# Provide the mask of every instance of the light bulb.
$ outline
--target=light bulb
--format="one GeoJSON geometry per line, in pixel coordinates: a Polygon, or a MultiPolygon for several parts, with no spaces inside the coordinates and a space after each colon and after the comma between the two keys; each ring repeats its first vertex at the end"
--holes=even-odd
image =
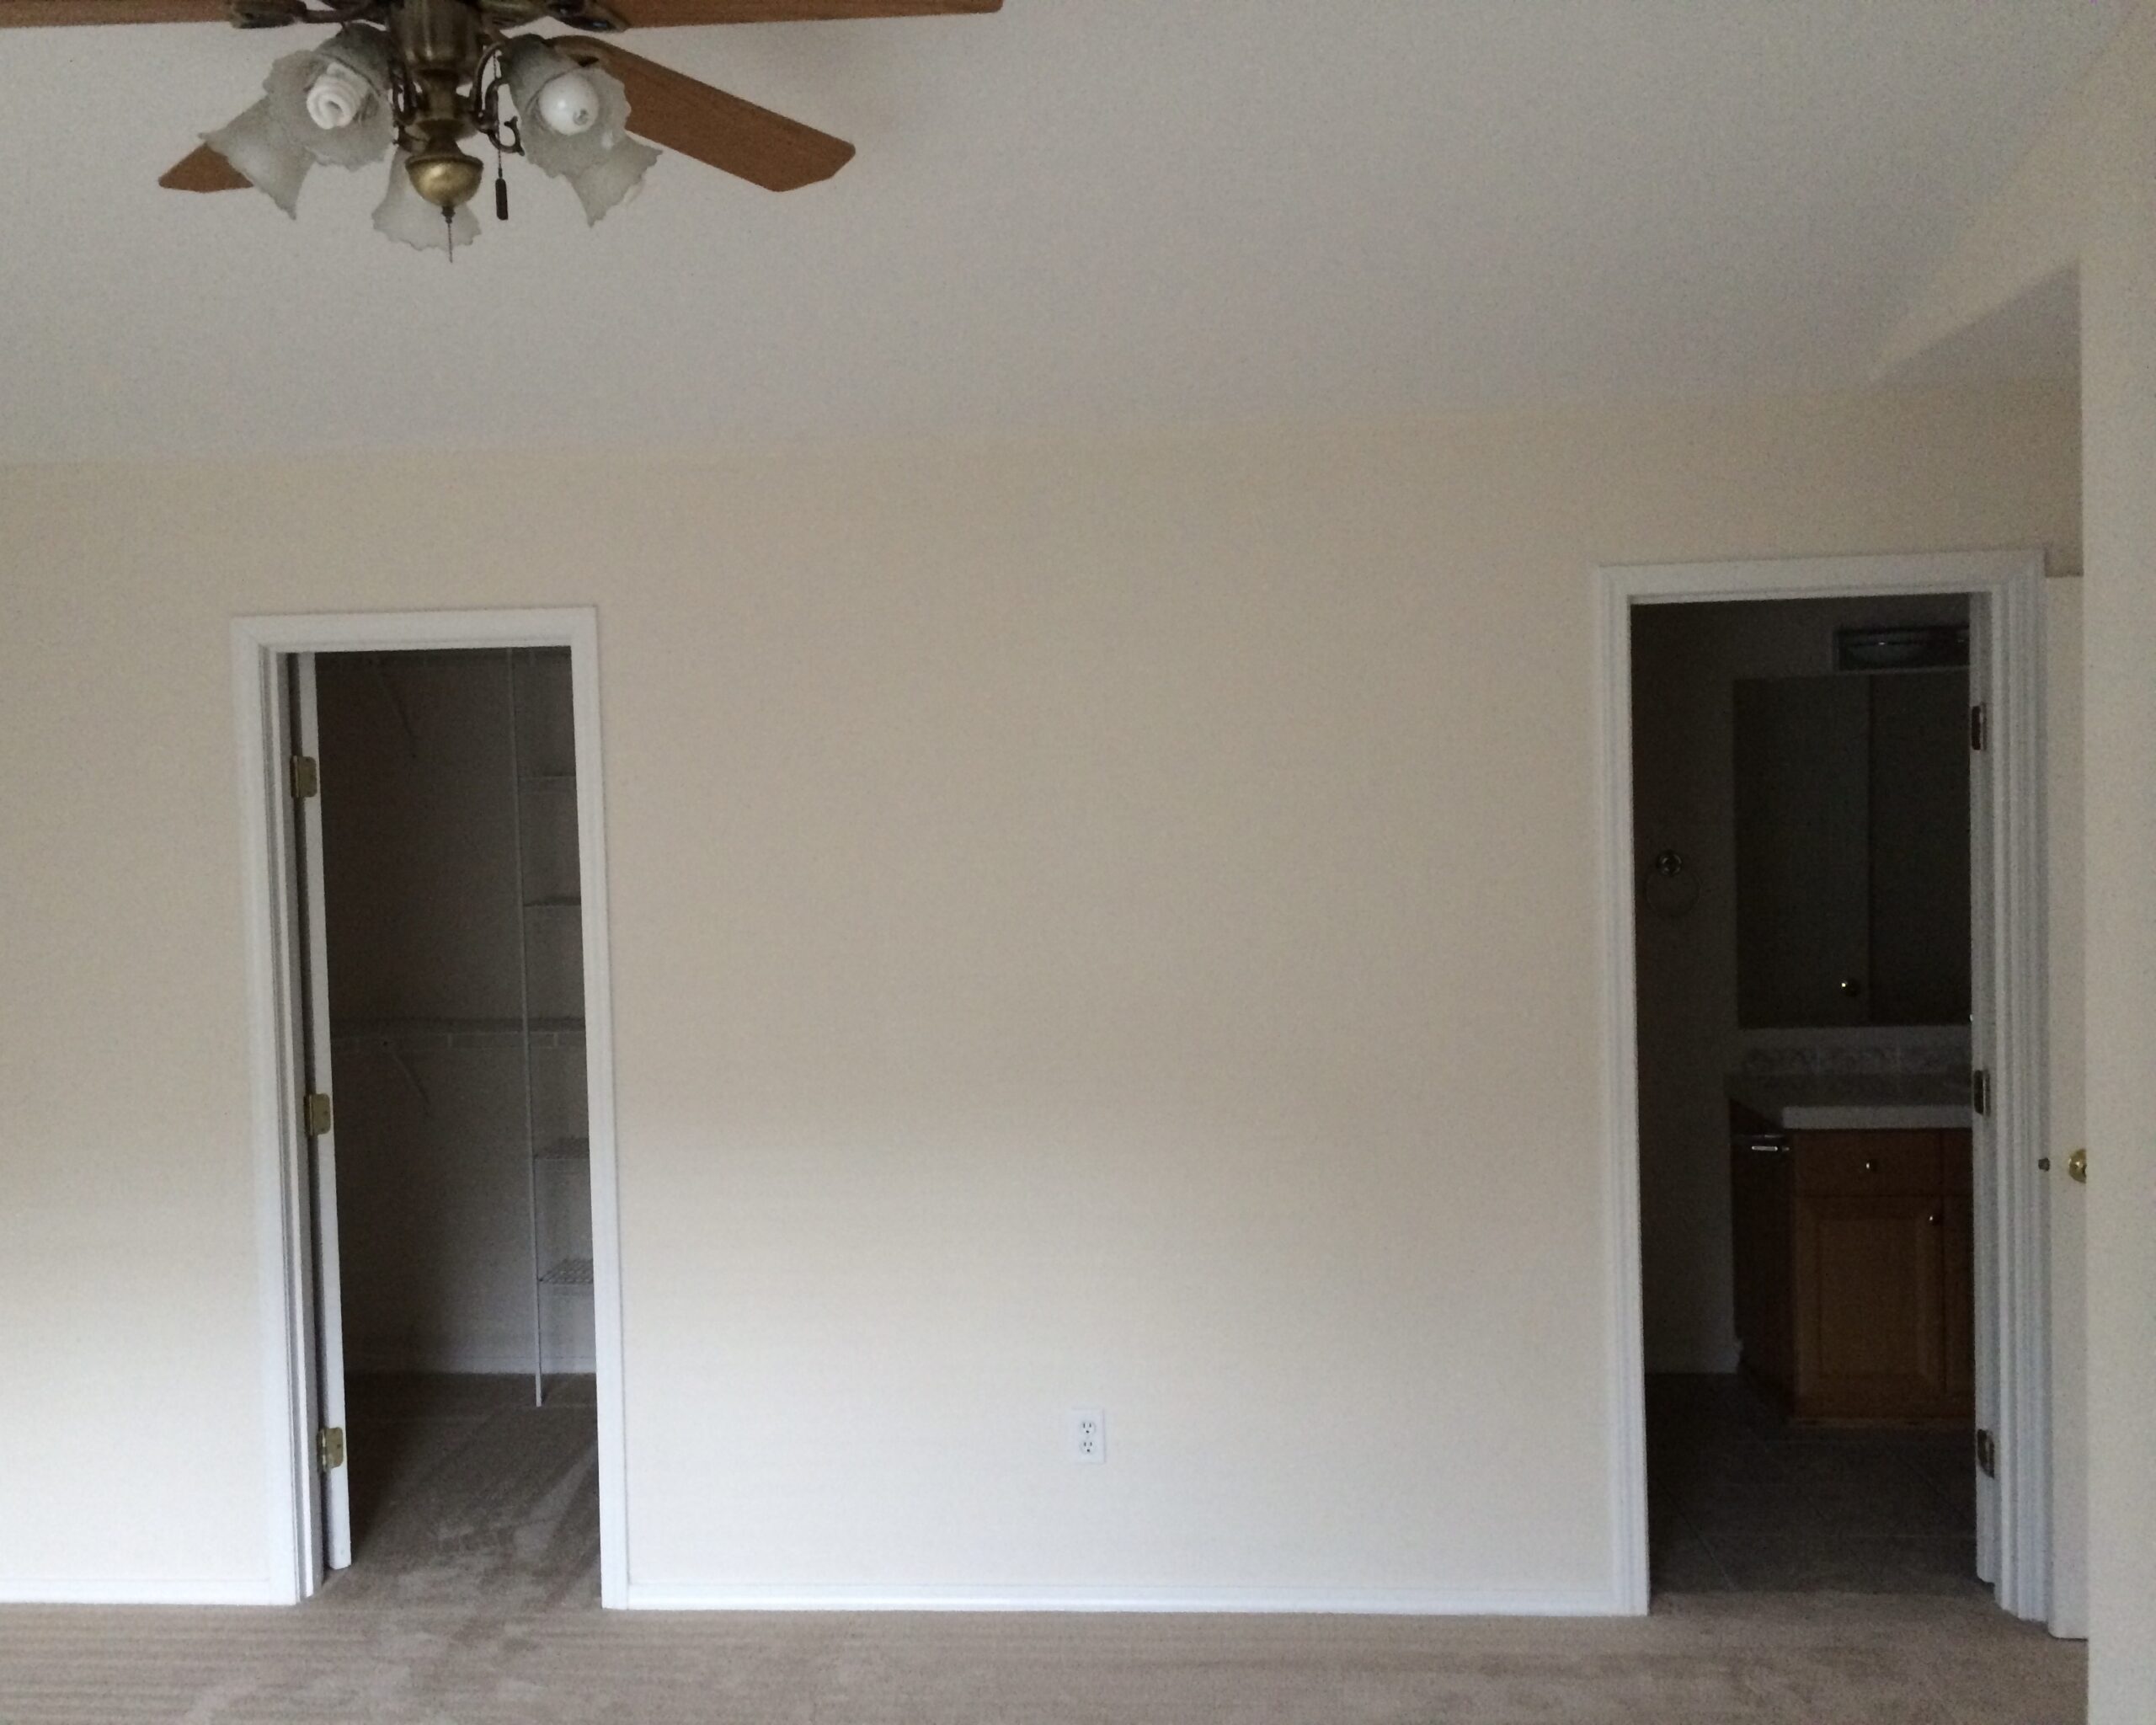
{"type": "Polygon", "coordinates": [[[619,80],[601,68],[580,67],[541,37],[512,38],[503,55],[503,69],[520,120],[520,140],[526,158],[550,176],[572,178],[599,165],[616,147],[629,112],[626,93],[619,80]]]}
{"type": "Polygon", "coordinates": [[[549,130],[570,137],[588,131],[599,120],[601,106],[600,94],[590,78],[579,72],[569,72],[552,78],[540,90],[537,106],[542,119],[549,130]]]}
{"type": "Polygon", "coordinates": [[[306,92],[305,106],[308,116],[316,126],[330,131],[342,130],[357,120],[373,92],[355,71],[340,61],[325,59],[306,92]]]}
{"type": "Polygon", "coordinates": [[[351,24],[316,49],[284,56],[274,63],[264,87],[272,119],[280,134],[304,150],[318,163],[353,168],[381,159],[391,151],[396,135],[387,37],[380,27],[351,24]]]}

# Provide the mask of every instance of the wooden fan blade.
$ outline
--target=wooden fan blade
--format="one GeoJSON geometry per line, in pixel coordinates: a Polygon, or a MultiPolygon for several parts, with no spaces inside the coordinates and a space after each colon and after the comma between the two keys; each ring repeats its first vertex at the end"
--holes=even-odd
{"type": "Polygon", "coordinates": [[[226,0],[0,0],[0,27],[51,27],[99,24],[230,22],[226,0]]]}
{"type": "Polygon", "coordinates": [[[644,138],[774,191],[786,191],[829,179],[855,156],[855,146],[718,89],[608,41],[557,38],[553,45],[576,58],[600,66],[622,81],[629,103],[628,131],[644,138]]]}
{"type": "Polygon", "coordinates": [[[205,144],[190,152],[160,178],[158,184],[163,188],[200,193],[209,193],[246,189],[251,183],[232,168],[225,158],[205,144]]]}
{"type": "MultiPolygon", "coordinates": [[[[1003,0],[619,0],[615,8],[629,24],[645,28],[717,24],[866,19],[993,13],[1000,9],[1003,0]]],[[[227,0],[0,0],[0,28],[189,22],[230,22],[227,0]]]]}
{"type": "Polygon", "coordinates": [[[615,8],[631,26],[646,28],[719,24],[867,19],[996,13],[1003,0],[609,0],[615,8]]]}

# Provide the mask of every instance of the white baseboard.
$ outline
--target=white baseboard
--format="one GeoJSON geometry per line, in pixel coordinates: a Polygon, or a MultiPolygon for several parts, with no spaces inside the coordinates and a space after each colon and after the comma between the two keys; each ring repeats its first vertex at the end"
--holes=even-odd
{"type": "MultiPolygon", "coordinates": [[[[898,1586],[632,1583],[625,1602],[631,1610],[689,1611],[1373,1615],[1410,1616],[1607,1616],[1619,1613],[1609,1595],[1597,1593],[1479,1592],[1380,1589],[1267,1589],[898,1586]]],[[[291,1602],[267,1580],[0,1577],[0,1605],[275,1606],[291,1602]]]]}
{"type": "Polygon", "coordinates": [[[631,1610],[691,1611],[857,1612],[1012,1612],[1544,1616],[1606,1616],[1621,1614],[1620,1604],[1606,1593],[1476,1592],[1387,1589],[1107,1588],[1017,1585],[960,1586],[889,1586],[643,1583],[630,1581],[624,1604],[631,1610]]]}
{"type": "Polygon", "coordinates": [[[24,1605],[262,1606],[290,1604],[288,1595],[266,1578],[243,1580],[200,1578],[25,1578],[0,1576],[0,1605],[24,1605]]]}

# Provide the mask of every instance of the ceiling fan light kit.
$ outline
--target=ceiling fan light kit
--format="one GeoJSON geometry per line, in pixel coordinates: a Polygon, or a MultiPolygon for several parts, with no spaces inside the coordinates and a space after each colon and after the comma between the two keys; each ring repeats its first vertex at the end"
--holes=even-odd
{"type": "Polygon", "coordinates": [[[625,138],[590,168],[568,177],[590,223],[595,225],[613,206],[632,200],[640,190],[645,172],[660,158],[659,151],[632,138],[625,138]]]}
{"type": "Polygon", "coordinates": [[[595,164],[625,129],[629,104],[622,83],[597,67],[581,69],[547,40],[526,36],[512,41],[504,53],[504,72],[517,113],[523,153],[538,168],[552,177],[569,177],[595,164]]]}
{"type": "Polygon", "coordinates": [[[387,192],[371,216],[374,227],[387,238],[419,249],[439,249],[453,254],[455,248],[470,244],[479,234],[478,220],[467,204],[446,212],[423,196],[410,177],[408,156],[401,149],[394,153],[387,192]]]}
{"type": "Polygon", "coordinates": [[[318,163],[351,168],[382,159],[396,140],[396,118],[387,96],[392,77],[387,40],[380,31],[360,25],[347,25],[313,50],[284,56],[273,63],[264,88],[275,123],[318,163]]]}
{"type": "Polygon", "coordinates": [[[477,137],[495,151],[497,219],[507,218],[507,189],[498,164],[522,155],[551,177],[568,179],[591,223],[634,196],[663,146],[775,191],[827,180],[855,154],[851,145],[593,37],[632,27],[995,13],[1002,0],[0,0],[0,26],[226,21],[246,29],[307,24],[339,26],[319,46],[277,59],[265,80],[264,95],[160,177],[163,187],[205,194],[254,186],[294,217],[302,183],[316,164],[354,169],[389,158],[389,184],[372,221],[383,235],[422,249],[454,250],[478,237],[471,203],[485,181],[485,164],[464,147],[477,137]],[[510,33],[544,21],[590,35],[522,37],[510,33]]]}
{"type": "Polygon", "coordinates": [[[313,161],[309,152],[274,119],[270,101],[264,97],[217,131],[203,135],[204,146],[221,156],[248,183],[270,197],[289,216],[296,217],[300,187],[313,161]]]}

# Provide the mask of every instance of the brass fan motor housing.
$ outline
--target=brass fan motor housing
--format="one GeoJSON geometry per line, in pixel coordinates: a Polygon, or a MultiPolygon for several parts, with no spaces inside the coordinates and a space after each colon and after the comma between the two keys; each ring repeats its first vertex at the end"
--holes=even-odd
{"type": "Polygon", "coordinates": [[[478,129],[472,97],[466,95],[485,48],[479,11],[467,0],[393,0],[388,24],[403,68],[412,84],[413,108],[403,128],[402,141],[408,156],[406,173],[420,197],[446,213],[462,206],[476,195],[483,181],[483,164],[458,147],[460,141],[478,129]]]}
{"type": "Polygon", "coordinates": [[[479,191],[485,172],[483,163],[453,147],[413,155],[407,159],[406,173],[414,188],[423,199],[447,213],[467,203],[479,191]]]}

